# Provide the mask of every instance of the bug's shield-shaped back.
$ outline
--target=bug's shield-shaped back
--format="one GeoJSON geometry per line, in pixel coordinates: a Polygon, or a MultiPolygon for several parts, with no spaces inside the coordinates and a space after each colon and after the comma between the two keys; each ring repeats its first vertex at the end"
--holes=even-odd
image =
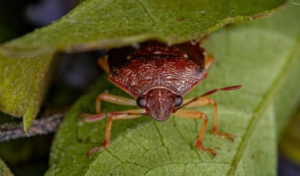
{"type": "Polygon", "coordinates": [[[206,72],[204,66],[204,58],[198,45],[193,45],[189,43],[171,47],[157,42],[149,42],[145,44],[142,44],[140,49],[133,51],[129,49],[118,49],[120,55],[109,55],[111,70],[109,80],[128,93],[135,97],[139,97],[149,90],[155,87],[164,87],[170,90],[175,94],[180,95],[184,95],[200,82],[206,77],[206,72]],[[189,50],[189,53],[184,53],[189,50]],[[125,58],[125,53],[128,56],[125,58]]]}
{"type": "Polygon", "coordinates": [[[206,77],[206,71],[203,69],[199,70],[199,67],[192,61],[186,59],[168,58],[163,58],[159,59],[137,59],[131,60],[125,64],[114,70],[114,75],[109,77],[109,80],[127,92],[135,97],[139,97],[149,90],[154,87],[165,87],[169,89],[178,95],[184,95],[206,77]]]}

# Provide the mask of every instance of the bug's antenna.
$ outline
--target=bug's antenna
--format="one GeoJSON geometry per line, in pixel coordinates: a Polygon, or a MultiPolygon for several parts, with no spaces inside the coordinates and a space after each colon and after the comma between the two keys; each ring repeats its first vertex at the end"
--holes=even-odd
{"type": "Polygon", "coordinates": [[[231,91],[240,89],[243,86],[241,85],[234,85],[236,86],[232,86],[220,88],[211,90],[201,95],[196,97],[189,101],[176,108],[176,110],[178,110],[198,100],[203,97],[204,97],[217,93],[219,91],[231,91]]]}

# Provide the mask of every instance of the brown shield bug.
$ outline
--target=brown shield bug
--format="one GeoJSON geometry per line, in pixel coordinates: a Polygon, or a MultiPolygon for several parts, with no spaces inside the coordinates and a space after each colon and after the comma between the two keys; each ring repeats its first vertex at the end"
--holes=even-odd
{"type": "Polygon", "coordinates": [[[234,137],[232,135],[218,131],[218,126],[217,103],[212,99],[208,97],[218,91],[227,91],[239,89],[240,85],[211,90],[201,95],[191,99],[182,99],[186,94],[206,78],[207,74],[206,70],[209,68],[213,61],[213,56],[205,52],[199,42],[192,41],[172,46],[153,41],[140,44],[138,48],[128,47],[109,50],[105,57],[99,59],[99,63],[102,68],[110,74],[108,80],[135,98],[131,99],[103,93],[96,97],[96,114],[81,114],[88,117],[84,121],[89,122],[100,120],[108,116],[105,138],[102,146],[91,149],[88,153],[88,155],[104,150],[109,146],[112,122],[116,120],[137,118],[144,115],[150,116],[157,121],[165,121],[172,115],[180,118],[189,119],[202,119],[203,121],[196,144],[197,148],[202,151],[208,152],[215,156],[217,154],[215,150],[203,146],[202,143],[208,121],[206,115],[202,112],[187,110],[186,107],[195,107],[208,105],[212,105],[213,109],[213,134],[229,139],[233,141],[234,137]],[[121,105],[138,106],[141,108],[132,110],[118,112],[110,112],[104,115],[101,111],[101,101],[104,101],[121,105]]]}

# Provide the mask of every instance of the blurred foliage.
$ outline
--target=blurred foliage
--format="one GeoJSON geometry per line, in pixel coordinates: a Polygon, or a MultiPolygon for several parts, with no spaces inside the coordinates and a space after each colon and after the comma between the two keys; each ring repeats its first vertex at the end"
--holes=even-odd
{"type": "Polygon", "coordinates": [[[298,107],[298,111],[292,115],[293,118],[289,123],[288,127],[281,139],[279,148],[282,155],[292,160],[293,162],[298,164],[299,166],[300,164],[300,116],[299,105],[298,107]]]}
{"type": "Polygon", "coordinates": [[[3,176],[13,176],[13,175],[10,171],[9,169],[1,159],[0,157],[0,175],[3,176]]]}
{"type": "Polygon", "coordinates": [[[48,156],[50,148],[53,135],[49,135],[47,136],[42,136],[34,137],[26,139],[12,140],[14,141],[0,143],[0,155],[16,176],[39,176],[44,174],[48,167],[48,160],[49,156],[48,156]]]}

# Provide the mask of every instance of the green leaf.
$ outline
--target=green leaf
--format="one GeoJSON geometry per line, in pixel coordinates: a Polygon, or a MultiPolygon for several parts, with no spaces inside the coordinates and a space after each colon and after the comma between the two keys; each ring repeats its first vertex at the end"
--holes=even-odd
{"type": "Polygon", "coordinates": [[[263,1],[257,0],[234,0],[229,2],[220,0],[211,1],[205,0],[172,1],[166,0],[149,0],[145,1],[129,0],[119,0],[115,1],[107,0],[89,0],[82,3],[65,17],[53,24],[45,28],[43,28],[21,38],[5,44],[0,49],[1,53],[14,54],[35,53],[44,51],[63,50],[88,50],[97,48],[100,49],[126,45],[144,40],[156,39],[170,43],[177,43],[201,37],[219,28],[228,23],[247,21],[263,17],[271,13],[286,1],[282,0],[263,1]]]}
{"type": "Polygon", "coordinates": [[[24,129],[28,129],[32,121],[33,121],[39,110],[39,108],[43,99],[43,96],[46,90],[52,63],[52,54],[46,54],[31,58],[15,58],[0,56],[0,109],[6,113],[10,114],[17,117],[23,116],[24,120],[24,129]]]}
{"type": "Polygon", "coordinates": [[[66,16],[54,23],[44,28],[35,31],[18,39],[0,45],[0,109],[6,113],[16,116],[24,116],[24,123],[25,131],[29,126],[38,112],[44,93],[47,88],[47,75],[51,74],[49,68],[53,61],[53,56],[56,51],[83,51],[87,50],[109,48],[127,45],[151,39],[155,39],[170,43],[177,43],[193,39],[199,39],[209,33],[218,29],[228,23],[248,21],[268,16],[286,2],[286,0],[270,0],[266,1],[256,0],[235,0],[229,1],[216,0],[212,1],[204,0],[173,1],[163,0],[156,1],[150,0],[145,1],[129,0],[89,0],[83,2],[76,8],[66,16]]]}
{"type": "MultiPolygon", "coordinates": [[[[216,57],[216,62],[209,71],[209,76],[204,82],[189,93],[187,97],[194,97],[208,90],[218,87],[240,84],[244,86],[242,90],[231,92],[225,92],[212,96],[218,103],[220,130],[231,133],[236,136],[234,143],[213,135],[211,131],[212,113],[211,107],[197,108],[195,110],[204,111],[209,117],[209,127],[204,137],[204,146],[216,149],[218,153],[217,158],[212,158],[209,154],[196,150],[194,146],[202,121],[198,120],[188,120],[172,117],[164,122],[156,122],[148,117],[113,122],[111,144],[108,149],[89,158],[86,153],[90,148],[101,145],[105,131],[106,120],[94,123],[83,123],[78,118],[78,114],[86,112],[95,112],[95,98],[99,93],[106,92],[118,95],[126,95],[122,91],[108,83],[105,78],[101,78],[96,86],[85,96],[78,101],[68,114],[56,136],[52,148],[50,166],[47,176],[54,175],[84,175],[89,176],[98,175],[240,175],[250,176],[255,175],[276,175],[276,125],[277,120],[281,122],[283,117],[278,115],[286,113],[274,108],[289,109],[290,104],[300,97],[300,89],[294,89],[294,94],[284,94],[284,90],[292,90],[291,86],[300,84],[295,74],[299,75],[300,53],[300,24],[298,20],[300,13],[299,7],[290,5],[288,8],[268,19],[224,29],[210,36],[209,41],[204,44],[205,48],[216,57]],[[278,98],[282,101],[278,104],[278,98]]],[[[104,112],[123,110],[128,108],[107,103],[103,103],[104,112]]]]}
{"type": "Polygon", "coordinates": [[[13,176],[13,174],[11,173],[9,169],[2,160],[0,157],[0,175],[3,176],[13,176]]]}

